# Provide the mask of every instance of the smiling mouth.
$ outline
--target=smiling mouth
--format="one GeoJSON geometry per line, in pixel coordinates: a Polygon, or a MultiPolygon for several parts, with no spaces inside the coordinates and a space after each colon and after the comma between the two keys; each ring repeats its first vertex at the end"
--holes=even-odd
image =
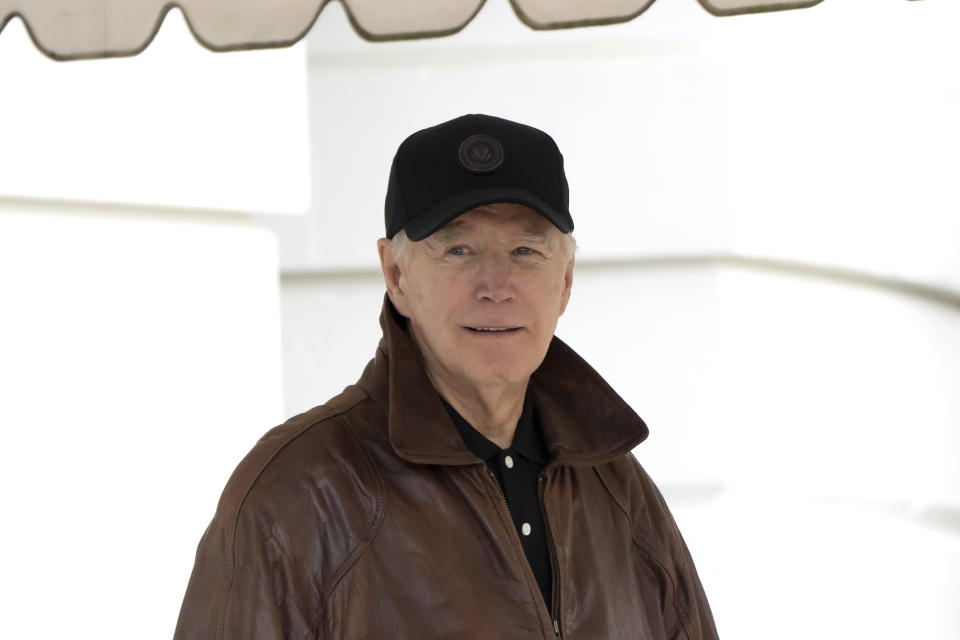
{"type": "Polygon", "coordinates": [[[519,331],[520,327],[465,327],[471,332],[483,334],[505,334],[519,331]]]}

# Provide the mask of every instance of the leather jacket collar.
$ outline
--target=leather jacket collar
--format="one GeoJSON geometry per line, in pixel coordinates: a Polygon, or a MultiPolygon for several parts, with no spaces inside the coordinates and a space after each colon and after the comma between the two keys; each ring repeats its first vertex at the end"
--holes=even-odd
{"type": "MultiPolygon", "coordinates": [[[[550,465],[598,465],[630,451],[647,437],[648,430],[644,422],[602,378],[594,369],[554,335],[543,362],[530,378],[530,389],[536,406],[540,425],[550,456],[550,465]]],[[[479,460],[467,450],[440,401],[439,396],[428,377],[419,351],[406,329],[406,319],[399,314],[385,294],[380,320],[383,333],[375,358],[367,367],[358,383],[371,398],[387,412],[390,443],[397,455],[410,462],[422,464],[457,465],[476,464],[479,460]]]]}

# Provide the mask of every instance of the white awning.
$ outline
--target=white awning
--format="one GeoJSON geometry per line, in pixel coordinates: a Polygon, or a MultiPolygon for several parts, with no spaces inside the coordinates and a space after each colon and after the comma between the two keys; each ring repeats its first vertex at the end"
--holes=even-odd
{"type": "MultiPolygon", "coordinates": [[[[168,11],[175,5],[168,0],[0,0],[0,31],[14,16],[23,19],[35,44],[50,57],[63,60],[72,59],[135,55],[150,43],[168,11]]],[[[333,0],[176,0],[197,40],[210,49],[218,51],[289,46],[305,35],[324,6],[333,0]]],[[[341,0],[354,27],[361,36],[369,40],[387,40],[434,37],[455,33],[469,23],[486,0],[341,0]]],[[[644,13],[656,0],[510,0],[518,18],[533,29],[556,29],[626,22],[644,13]]],[[[811,7],[823,0],[697,0],[710,13],[720,16],[811,7]]]]}

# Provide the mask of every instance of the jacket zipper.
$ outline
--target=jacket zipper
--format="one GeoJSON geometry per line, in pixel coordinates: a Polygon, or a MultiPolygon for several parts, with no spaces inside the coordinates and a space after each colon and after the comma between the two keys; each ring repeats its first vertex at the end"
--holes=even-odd
{"type": "Polygon", "coordinates": [[[556,557],[556,553],[552,534],[544,503],[544,470],[538,477],[538,491],[540,506],[545,527],[552,570],[552,599],[551,616],[553,623],[556,639],[561,640],[561,635],[559,621],[560,593],[559,565],[556,557]]]}
{"type": "MultiPolygon", "coordinates": [[[[545,523],[552,570],[552,585],[553,589],[552,600],[552,608],[551,615],[556,639],[560,640],[561,636],[559,626],[559,593],[558,564],[555,557],[555,551],[552,537],[543,504],[543,477],[542,473],[538,478],[538,490],[541,512],[545,523]]],[[[512,514],[502,488],[499,483],[494,473],[488,468],[486,468],[488,474],[497,488],[502,502],[506,509],[510,518],[511,524],[513,524],[512,514]]]]}
{"type": "Polygon", "coordinates": [[[487,467],[487,472],[493,481],[498,490],[501,497],[503,503],[507,511],[510,516],[511,524],[513,523],[512,513],[509,506],[502,488],[499,483],[494,473],[487,467]]]}

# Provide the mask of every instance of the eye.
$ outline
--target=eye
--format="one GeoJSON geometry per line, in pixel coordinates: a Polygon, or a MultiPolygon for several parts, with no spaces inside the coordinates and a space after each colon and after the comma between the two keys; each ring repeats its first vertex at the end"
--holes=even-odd
{"type": "Polygon", "coordinates": [[[466,252],[466,248],[462,246],[455,246],[448,249],[447,253],[451,255],[457,255],[455,256],[465,255],[466,252]]]}
{"type": "Polygon", "coordinates": [[[514,250],[514,254],[523,255],[530,255],[534,253],[532,249],[528,247],[519,247],[514,250]]]}

